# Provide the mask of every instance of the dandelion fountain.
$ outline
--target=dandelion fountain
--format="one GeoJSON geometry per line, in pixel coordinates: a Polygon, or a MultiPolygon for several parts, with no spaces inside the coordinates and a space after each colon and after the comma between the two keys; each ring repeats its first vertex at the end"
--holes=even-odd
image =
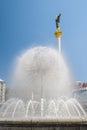
{"type": "Polygon", "coordinates": [[[65,61],[61,53],[60,38],[62,34],[59,24],[60,20],[60,15],[58,15],[56,19],[56,25],[57,31],[56,29],[55,36],[57,37],[57,41],[59,50],[53,49],[49,47],[36,47],[27,50],[16,59],[16,66],[14,70],[12,79],[13,89],[11,89],[8,93],[10,99],[9,99],[1,106],[0,111],[0,129],[3,130],[21,130],[39,129],[64,130],[86,130],[87,114],[83,108],[80,104],[76,99],[72,97],[72,92],[73,88],[70,83],[71,83],[71,78],[69,70],[65,61]]]}

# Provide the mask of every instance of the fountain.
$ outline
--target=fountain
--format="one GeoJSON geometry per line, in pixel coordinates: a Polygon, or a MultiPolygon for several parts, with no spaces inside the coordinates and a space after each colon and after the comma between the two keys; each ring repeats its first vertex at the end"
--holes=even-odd
{"type": "MultiPolygon", "coordinates": [[[[69,112],[68,112],[70,108],[69,107],[73,106],[73,109],[75,109],[74,104],[72,99],[71,103],[72,102],[70,106],[67,104],[70,104],[69,101],[65,96],[70,97],[72,97],[72,87],[70,87],[70,75],[66,64],[64,60],[62,55],[56,50],[48,47],[35,47],[35,48],[27,50],[27,51],[17,58],[16,63],[17,61],[16,66],[13,73],[13,78],[12,83],[15,87],[7,94],[13,99],[7,101],[2,107],[1,117],[5,118],[7,117],[8,118],[13,117],[11,118],[16,118],[16,114],[20,119],[20,115],[21,115],[25,118],[30,117],[37,117],[46,118],[51,116],[54,115],[53,117],[57,117],[59,116],[63,117],[60,113],[64,112],[65,110],[65,114],[64,118],[67,114],[67,117],[70,116],[69,112]],[[18,114],[20,110],[20,113],[21,113],[21,111],[26,114],[18,114]],[[65,106],[66,111],[65,109],[64,111],[64,107],[65,106]],[[61,106],[63,109],[63,110],[61,110],[61,106]],[[18,98],[20,99],[16,99],[16,97],[18,98]],[[14,100],[13,98],[14,96],[14,100]]],[[[82,107],[79,104],[80,108],[82,107]]]]}
{"type": "Polygon", "coordinates": [[[71,127],[71,123],[73,126],[73,128],[77,128],[76,127],[80,128],[82,124],[82,122],[86,122],[87,117],[87,114],[83,108],[80,104],[76,99],[72,97],[73,86],[71,86],[71,80],[69,70],[61,53],[60,54],[57,50],[47,47],[34,47],[36,48],[29,49],[18,57],[17,56],[16,63],[16,67],[14,68],[12,80],[13,87],[8,93],[8,97],[9,99],[4,103],[0,109],[0,125],[3,126],[5,122],[8,127],[18,126],[17,125],[21,127],[23,123],[26,128],[28,124],[28,128],[35,127],[37,126],[39,130],[39,126],[42,127],[48,127],[48,123],[50,127],[55,127],[55,126],[60,130],[60,129],[64,130],[68,124],[69,130],[71,127]],[[57,124],[58,126],[55,125],[57,124]],[[61,126],[62,128],[59,127],[61,126]]]}
{"type": "MultiPolygon", "coordinates": [[[[19,130],[19,129],[23,130],[38,129],[38,130],[42,128],[48,130],[49,128],[53,130],[55,129],[62,130],[86,130],[87,114],[79,102],[72,96],[73,86],[71,86],[71,83],[72,79],[69,70],[65,61],[60,51],[53,49],[49,47],[35,47],[27,50],[18,57],[17,57],[16,61],[16,65],[13,72],[12,81],[13,88],[9,91],[7,96],[8,100],[1,106],[0,111],[0,128],[3,130],[11,129],[12,130],[19,130]]],[[[58,37],[62,34],[59,27],[55,33],[55,34],[58,39],[59,50],[60,48],[60,37],[58,37]]],[[[59,15],[58,19],[61,16],[59,15]]],[[[55,20],[58,22],[60,21],[55,20]]]]}

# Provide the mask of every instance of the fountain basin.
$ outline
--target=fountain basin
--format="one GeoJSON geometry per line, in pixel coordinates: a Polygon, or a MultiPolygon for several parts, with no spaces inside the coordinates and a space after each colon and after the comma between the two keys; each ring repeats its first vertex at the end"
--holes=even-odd
{"type": "Polygon", "coordinates": [[[33,119],[31,120],[0,120],[0,130],[32,130],[30,129],[34,130],[38,130],[36,129],[41,130],[41,129],[46,130],[87,130],[87,120],[83,119],[84,120],[80,119],[82,120],[78,119],[66,120],[61,119],[63,120],[59,119],[61,120],[53,119],[48,119],[50,120],[46,119],[33,119]]]}

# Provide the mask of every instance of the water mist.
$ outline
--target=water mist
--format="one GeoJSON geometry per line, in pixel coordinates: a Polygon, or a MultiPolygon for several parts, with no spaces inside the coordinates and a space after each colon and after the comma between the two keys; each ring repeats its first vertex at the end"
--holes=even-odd
{"type": "Polygon", "coordinates": [[[71,92],[70,81],[71,80],[69,70],[62,55],[56,50],[51,48],[45,47],[36,47],[31,49],[30,49],[25,52],[18,57],[17,56],[16,62],[16,66],[13,73],[13,86],[15,86],[14,95],[16,97],[22,98],[24,100],[29,100],[32,96],[33,94],[33,98],[37,99],[37,100],[41,99],[41,97],[48,99],[56,99],[60,97],[61,96],[71,96],[71,92]]]}

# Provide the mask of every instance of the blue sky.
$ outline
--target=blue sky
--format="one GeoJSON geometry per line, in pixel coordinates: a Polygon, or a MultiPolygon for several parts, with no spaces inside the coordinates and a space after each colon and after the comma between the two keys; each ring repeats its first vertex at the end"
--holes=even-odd
{"type": "Polygon", "coordinates": [[[56,40],[53,34],[55,30],[55,15],[59,13],[61,13],[62,14],[61,19],[61,30],[63,31],[62,40],[62,50],[63,52],[66,56],[70,66],[72,69],[76,79],[77,80],[87,81],[87,0],[0,0],[0,77],[8,82],[8,77],[13,60],[21,51],[27,48],[38,45],[44,45],[48,46],[48,45],[56,47],[56,40]]]}

